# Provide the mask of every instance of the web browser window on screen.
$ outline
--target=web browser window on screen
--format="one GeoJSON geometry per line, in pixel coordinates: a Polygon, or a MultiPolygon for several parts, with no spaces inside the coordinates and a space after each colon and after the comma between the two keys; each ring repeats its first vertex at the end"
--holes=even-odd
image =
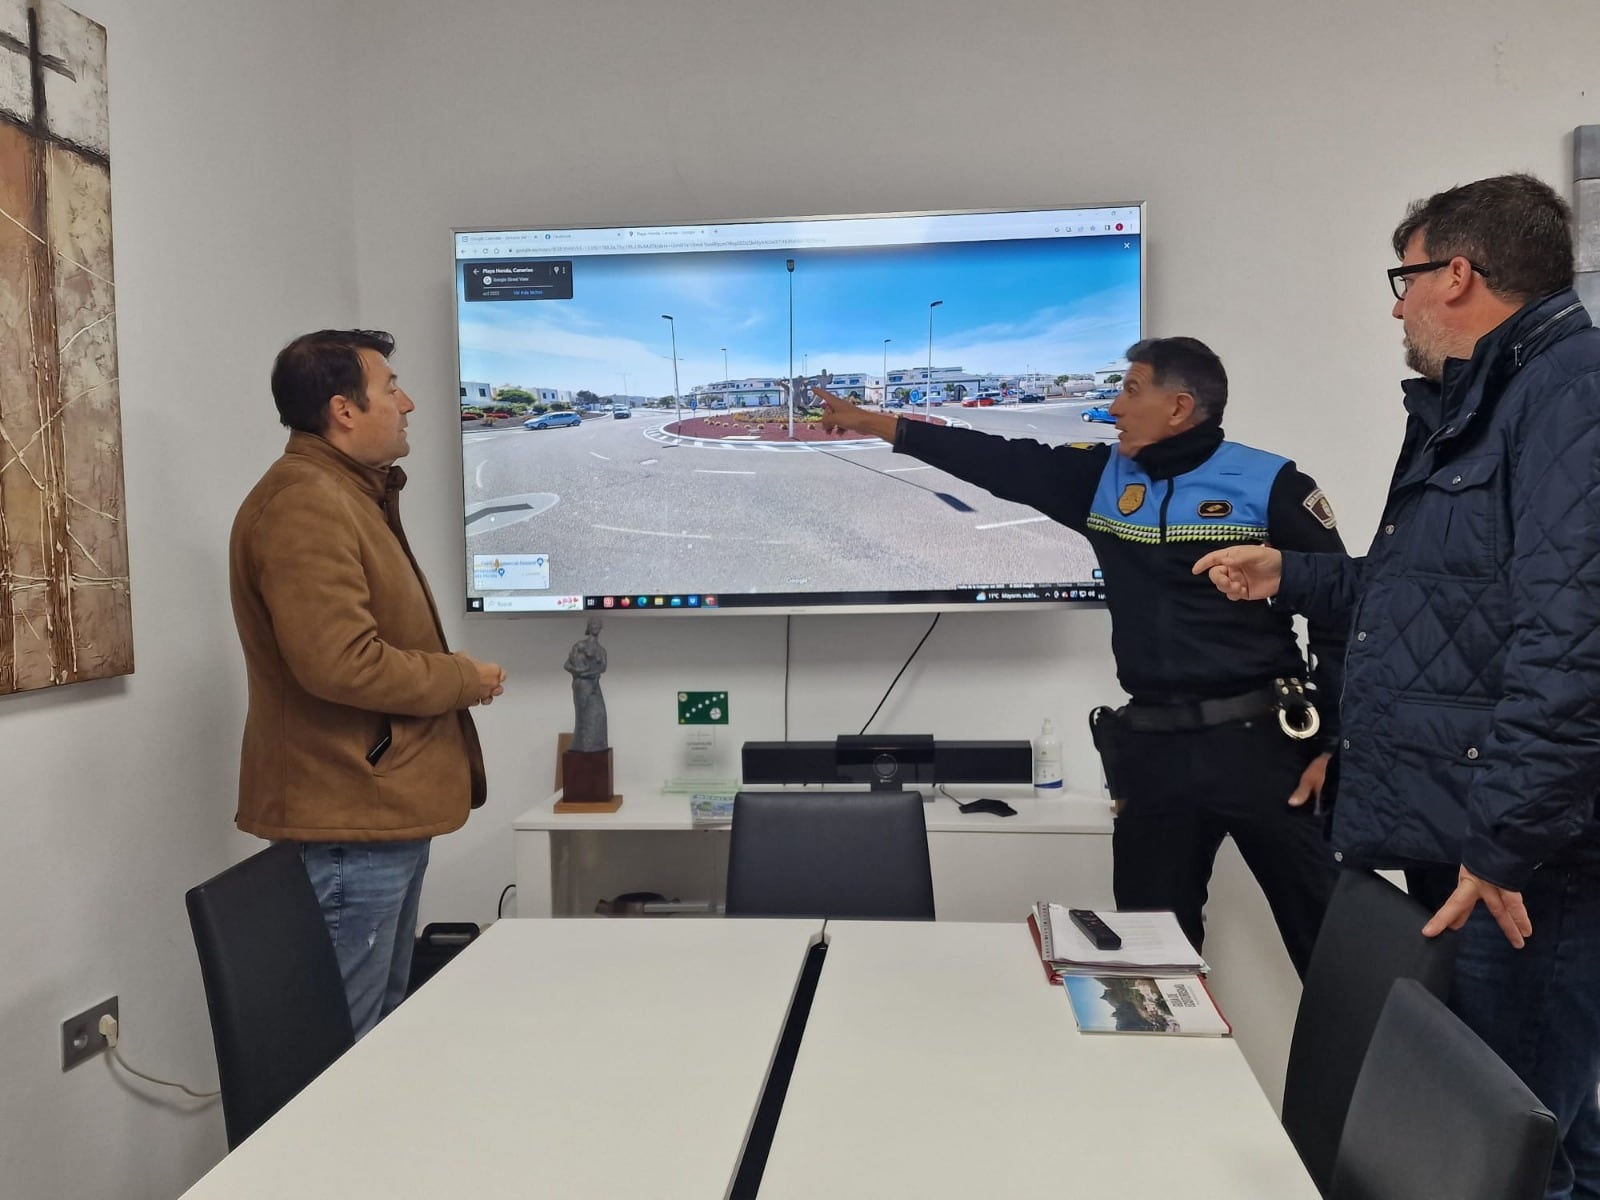
{"type": "Polygon", "coordinates": [[[748,611],[928,609],[1054,605],[1103,601],[1099,571],[1086,541],[1053,521],[901,456],[879,439],[824,429],[812,387],[900,416],[1056,444],[1115,439],[1093,411],[1113,395],[1142,326],[1142,208],[1122,207],[828,218],[672,226],[461,231],[454,234],[468,611],[530,614],[590,609],[675,615],[748,611]]]}

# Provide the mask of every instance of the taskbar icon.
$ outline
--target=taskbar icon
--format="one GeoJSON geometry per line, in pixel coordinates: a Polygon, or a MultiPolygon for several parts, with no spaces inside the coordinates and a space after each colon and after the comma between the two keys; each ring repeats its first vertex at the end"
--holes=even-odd
{"type": "Polygon", "coordinates": [[[586,595],[584,605],[585,609],[606,610],[658,610],[715,609],[720,606],[717,594],[699,593],[676,594],[586,595]]]}

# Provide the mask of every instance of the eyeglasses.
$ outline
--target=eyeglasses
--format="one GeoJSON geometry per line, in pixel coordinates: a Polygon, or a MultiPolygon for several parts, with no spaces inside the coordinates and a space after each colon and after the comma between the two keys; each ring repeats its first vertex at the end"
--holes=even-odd
{"type": "MultiPolygon", "coordinates": [[[[1450,265],[1454,258],[1400,266],[1388,269],[1387,273],[1391,288],[1396,299],[1403,300],[1411,284],[1413,276],[1438,270],[1450,265]]],[[[1486,269],[1468,260],[1469,268],[1486,278],[1491,275],[1486,269]]]]}

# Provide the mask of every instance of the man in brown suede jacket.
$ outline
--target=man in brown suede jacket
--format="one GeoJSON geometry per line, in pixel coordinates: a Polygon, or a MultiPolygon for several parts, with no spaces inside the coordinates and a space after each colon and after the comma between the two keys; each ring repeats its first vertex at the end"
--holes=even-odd
{"type": "Polygon", "coordinates": [[[482,756],[468,708],[501,695],[505,674],[501,667],[449,651],[431,594],[401,528],[398,501],[406,476],[394,463],[409,451],[405,420],[414,407],[387,361],[395,344],[386,332],[326,330],[298,337],[281,351],[273,367],[272,390],[281,421],[293,431],[285,451],[246,497],[234,521],[229,550],[232,606],[248,672],[249,704],[243,740],[237,825],[257,837],[298,842],[337,953],[358,1038],[403,1000],[408,979],[421,889],[431,837],[458,829],[486,796],[482,756]]]}

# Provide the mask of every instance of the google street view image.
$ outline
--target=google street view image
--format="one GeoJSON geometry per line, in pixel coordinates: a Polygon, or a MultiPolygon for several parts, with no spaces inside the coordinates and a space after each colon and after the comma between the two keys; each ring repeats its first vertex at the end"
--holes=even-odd
{"type": "Polygon", "coordinates": [[[824,386],[856,403],[915,419],[1054,443],[1115,440],[1103,410],[1118,391],[1125,349],[1141,336],[1139,208],[602,229],[458,233],[456,274],[468,608],[480,612],[1052,602],[1099,599],[1098,571],[1085,541],[1052,521],[915,462],[877,439],[823,431],[812,387],[824,386]]]}

